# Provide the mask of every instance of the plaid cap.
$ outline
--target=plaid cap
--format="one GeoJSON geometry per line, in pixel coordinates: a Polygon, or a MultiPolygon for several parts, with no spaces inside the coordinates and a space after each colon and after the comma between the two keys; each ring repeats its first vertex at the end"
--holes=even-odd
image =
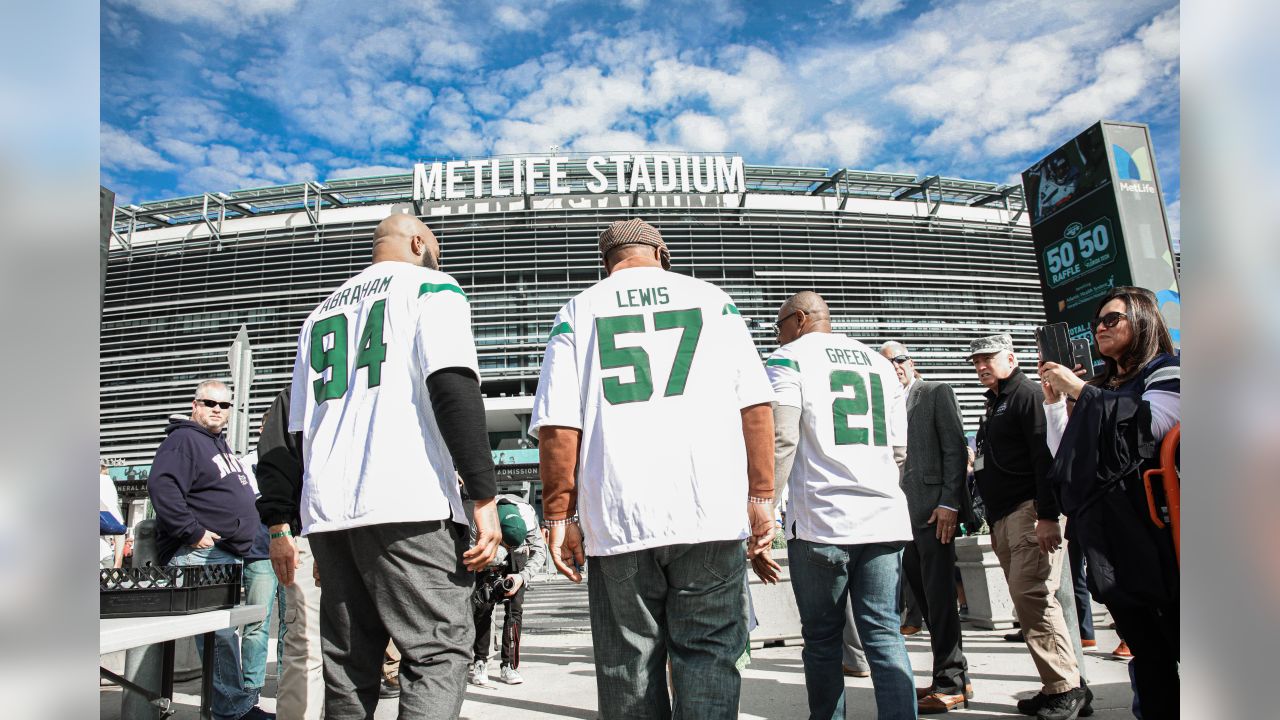
{"type": "Polygon", "coordinates": [[[638,218],[634,218],[630,220],[614,222],[599,235],[599,248],[602,256],[606,255],[612,250],[622,246],[640,244],[658,248],[660,261],[664,269],[670,270],[670,253],[658,230],[646,222],[638,218]]]}
{"type": "Polygon", "coordinates": [[[1005,351],[1011,352],[1014,351],[1012,337],[1008,334],[999,334],[979,338],[971,341],[969,349],[968,357],[972,358],[974,355],[989,354],[1005,351]]]}

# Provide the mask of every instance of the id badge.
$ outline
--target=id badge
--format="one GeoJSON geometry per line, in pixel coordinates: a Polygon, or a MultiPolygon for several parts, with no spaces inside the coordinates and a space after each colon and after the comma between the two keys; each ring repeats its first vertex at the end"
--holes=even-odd
{"type": "Polygon", "coordinates": [[[977,455],[974,462],[973,466],[974,472],[981,471],[984,467],[984,455],[977,455]]]}

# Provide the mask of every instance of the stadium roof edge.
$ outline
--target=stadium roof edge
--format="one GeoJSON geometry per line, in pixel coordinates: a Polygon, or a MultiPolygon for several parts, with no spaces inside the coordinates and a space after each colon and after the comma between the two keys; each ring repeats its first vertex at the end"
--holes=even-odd
{"type": "MultiPolygon", "coordinates": [[[[225,219],[343,207],[411,201],[413,197],[413,174],[411,169],[399,174],[300,182],[276,186],[244,189],[229,193],[221,191],[115,207],[112,231],[119,235],[153,228],[216,222],[225,219]]],[[[913,175],[838,168],[743,164],[746,193],[813,195],[891,200],[925,199],[936,205],[979,206],[995,202],[1006,203],[1009,210],[1021,214],[1025,206],[1020,186],[944,177],[939,175],[913,175]]],[[[570,182],[587,178],[584,153],[572,153],[565,167],[570,182]]],[[[539,155],[492,156],[486,159],[510,162],[517,158],[544,157],[539,155]]],[[[644,155],[662,155],[671,153],[645,151],[644,155]]]]}

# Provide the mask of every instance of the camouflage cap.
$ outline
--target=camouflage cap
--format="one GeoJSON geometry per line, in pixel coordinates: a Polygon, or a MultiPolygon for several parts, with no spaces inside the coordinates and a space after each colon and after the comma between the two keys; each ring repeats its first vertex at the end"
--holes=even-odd
{"type": "Polygon", "coordinates": [[[1011,336],[1008,334],[999,334],[978,338],[970,342],[968,357],[972,358],[974,355],[989,354],[1000,352],[1011,352],[1014,350],[1011,336]]]}
{"type": "Polygon", "coordinates": [[[670,269],[670,253],[658,230],[646,222],[638,218],[634,218],[630,220],[614,222],[599,235],[599,248],[603,257],[613,249],[627,245],[646,245],[657,248],[659,252],[659,259],[664,269],[670,269]]]}

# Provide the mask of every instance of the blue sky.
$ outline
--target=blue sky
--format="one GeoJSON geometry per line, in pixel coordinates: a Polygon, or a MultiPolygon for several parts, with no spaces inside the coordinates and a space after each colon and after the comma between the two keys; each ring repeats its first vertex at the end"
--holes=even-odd
{"type": "Polygon", "coordinates": [[[312,180],[408,171],[413,161],[546,151],[550,146],[580,152],[668,149],[739,153],[750,163],[842,167],[1016,183],[1018,172],[1101,117],[1149,123],[1175,239],[1180,218],[1179,11],[1176,1],[1072,2],[1061,0],[832,0],[771,2],[621,0],[612,4],[566,0],[470,2],[303,2],[299,0],[228,0],[212,3],[165,0],[108,1],[102,8],[101,180],[127,203],[312,180]]]}

